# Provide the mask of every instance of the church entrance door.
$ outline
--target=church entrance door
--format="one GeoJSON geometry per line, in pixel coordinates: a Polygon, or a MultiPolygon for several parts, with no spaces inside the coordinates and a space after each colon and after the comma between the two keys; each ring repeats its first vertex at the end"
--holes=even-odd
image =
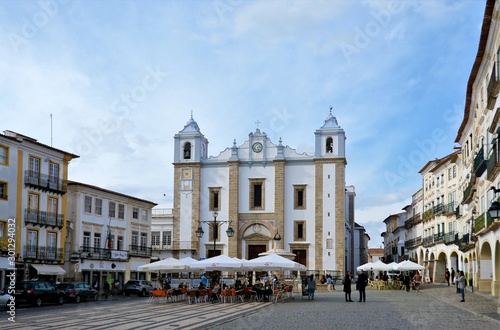
{"type": "Polygon", "coordinates": [[[259,254],[267,251],[267,246],[265,245],[249,245],[248,248],[248,256],[247,260],[250,260],[259,257],[259,254]]]}

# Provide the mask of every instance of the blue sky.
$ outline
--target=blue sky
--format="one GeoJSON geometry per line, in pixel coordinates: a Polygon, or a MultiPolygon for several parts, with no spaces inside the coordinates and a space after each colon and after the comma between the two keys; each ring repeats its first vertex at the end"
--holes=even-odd
{"type": "Polygon", "coordinates": [[[399,213],[422,184],[419,171],[427,161],[451,153],[464,109],[466,85],[477,50],[485,1],[242,1],[235,0],[195,1],[45,1],[0,1],[0,130],[10,129],[51,145],[51,113],[53,146],[82,156],[70,163],[70,179],[96,185],[156,202],[161,207],[172,207],[173,179],[173,136],[182,129],[193,111],[194,117],[209,142],[209,154],[214,155],[231,146],[234,139],[241,145],[255,129],[257,121],[275,144],[281,137],[284,145],[312,154],[315,130],[323,124],[331,106],[340,126],[345,129],[347,159],[346,184],[356,186],[356,221],[366,228],[371,238],[370,248],[382,245],[383,220],[390,214],[399,213]]]}

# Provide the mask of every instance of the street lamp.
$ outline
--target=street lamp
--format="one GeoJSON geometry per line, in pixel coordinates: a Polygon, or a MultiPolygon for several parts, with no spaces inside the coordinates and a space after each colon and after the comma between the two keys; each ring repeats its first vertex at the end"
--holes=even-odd
{"type": "MultiPolygon", "coordinates": [[[[213,240],[214,244],[213,249],[213,253],[215,256],[216,246],[216,241],[218,237],[218,232],[217,228],[221,226],[224,223],[231,223],[231,221],[220,221],[222,220],[217,221],[218,212],[219,211],[215,210],[212,212],[213,218],[213,222],[212,220],[208,221],[198,221],[200,222],[199,226],[195,232],[198,238],[202,238],[202,237],[204,233],[203,229],[201,227],[201,223],[207,223],[212,224],[213,232],[213,240]]],[[[235,232],[231,226],[229,225],[228,229],[226,231],[227,236],[230,238],[234,236],[235,232]]]]}
{"type": "MultiPolygon", "coordinates": [[[[488,211],[492,219],[496,219],[500,218],[500,202],[497,200],[495,200],[491,205],[488,211]]],[[[490,189],[494,191],[495,195],[495,198],[498,192],[500,192],[500,189],[498,189],[493,186],[490,189]]]]}

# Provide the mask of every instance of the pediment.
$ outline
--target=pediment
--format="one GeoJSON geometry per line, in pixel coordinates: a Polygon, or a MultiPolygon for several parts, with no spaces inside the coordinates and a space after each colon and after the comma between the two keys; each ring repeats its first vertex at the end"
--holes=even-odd
{"type": "Polygon", "coordinates": [[[246,241],[267,241],[271,239],[271,237],[266,236],[259,233],[254,233],[256,234],[252,234],[246,237],[245,238],[246,241]]]}

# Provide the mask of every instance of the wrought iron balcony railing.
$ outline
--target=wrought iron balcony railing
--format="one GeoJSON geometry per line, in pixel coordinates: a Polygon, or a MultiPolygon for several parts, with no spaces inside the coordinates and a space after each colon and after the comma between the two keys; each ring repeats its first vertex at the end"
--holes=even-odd
{"type": "Polygon", "coordinates": [[[152,255],[152,249],[151,247],[136,245],[129,245],[129,250],[130,256],[149,257],[153,256],[152,255]]]}
{"type": "Polygon", "coordinates": [[[35,259],[43,261],[61,261],[62,257],[63,249],[59,248],[27,244],[24,246],[23,257],[26,259],[35,259]]]}
{"type": "Polygon", "coordinates": [[[33,224],[43,226],[49,226],[62,228],[64,225],[64,215],[56,213],[44,211],[39,211],[38,209],[34,209],[26,208],[24,216],[25,223],[33,224]]]}
{"type": "Polygon", "coordinates": [[[30,170],[26,170],[24,177],[24,184],[33,188],[42,190],[43,191],[47,191],[58,194],[65,194],[67,191],[67,180],[61,179],[59,177],[51,176],[35,171],[30,170]]]}

